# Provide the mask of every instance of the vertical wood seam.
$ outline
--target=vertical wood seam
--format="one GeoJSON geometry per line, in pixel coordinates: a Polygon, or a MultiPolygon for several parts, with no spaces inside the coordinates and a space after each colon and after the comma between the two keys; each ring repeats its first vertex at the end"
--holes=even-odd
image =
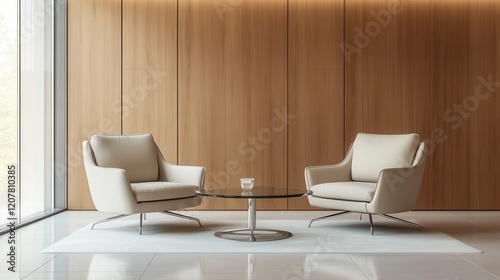
{"type": "Polygon", "coordinates": [[[120,42],[121,40],[120,49],[120,64],[121,62],[120,69],[121,67],[120,76],[120,106],[121,104],[120,111],[120,134],[124,135],[123,134],[123,84],[123,74],[124,70],[123,63],[123,0],[121,0],[121,4],[120,9],[121,7],[120,22],[120,29],[121,35],[120,42]]]}
{"type": "MultiPolygon", "coordinates": [[[[289,96],[290,70],[290,52],[289,54],[290,46],[290,0],[287,0],[286,3],[286,106],[287,116],[290,112],[289,96]]],[[[291,123],[287,122],[286,126],[286,173],[285,177],[286,187],[288,190],[290,187],[290,124],[291,123]]],[[[290,210],[290,198],[286,198],[286,210],[290,210]]]]}
{"type": "Polygon", "coordinates": [[[346,115],[347,113],[347,104],[346,83],[347,76],[346,73],[347,69],[346,58],[346,36],[347,30],[346,32],[347,27],[346,22],[346,0],[344,0],[343,9],[343,43],[343,54],[342,52],[343,60],[343,98],[344,106],[343,119],[344,117],[343,126],[343,130],[344,134],[343,141],[343,151],[344,156],[347,152],[346,142],[347,133],[346,128],[347,130],[347,123],[346,125],[347,119],[346,115]]]}
{"type": "Polygon", "coordinates": [[[176,3],[176,29],[176,82],[176,108],[177,106],[176,113],[176,164],[179,164],[179,0],[177,0],[176,3]]]}

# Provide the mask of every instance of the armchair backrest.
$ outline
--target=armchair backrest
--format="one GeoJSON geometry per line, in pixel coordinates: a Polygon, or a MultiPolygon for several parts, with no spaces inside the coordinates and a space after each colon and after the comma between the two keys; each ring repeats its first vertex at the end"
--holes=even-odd
{"type": "Polygon", "coordinates": [[[159,171],[156,144],[151,134],[140,134],[136,135],[91,135],[90,143],[94,156],[96,165],[103,167],[107,167],[120,168],[125,170],[131,183],[151,181],[157,181],[159,176],[159,171]]]}
{"type": "Polygon", "coordinates": [[[415,134],[384,135],[374,134],[359,133],[356,138],[353,144],[353,155],[351,169],[351,177],[353,181],[373,182],[377,182],[381,169],[394,168],[408,167],[412,166],[416,153],[420,143],[419,136],[415,134]]]}

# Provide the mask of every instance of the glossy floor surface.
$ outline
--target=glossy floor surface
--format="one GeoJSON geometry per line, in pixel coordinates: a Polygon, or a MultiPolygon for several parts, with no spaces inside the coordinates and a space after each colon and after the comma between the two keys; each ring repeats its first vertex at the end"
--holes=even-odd
{"type": "MultiPolygon", "coordinates": [[[[286,280],[319,279],[428,279],[451,280],[473,279],[477,280],[500,279],[500,212],[476,211],[422,211],[403,213],[395,216],[414,220],[424,227],[432,228],[450,235],[459,240],[484,252],[480,254],[302,254],[108,254],[39,254],[42,249],[92,222],[111,216],[107,214],[89,211],[83,212],[67,211],[15,231],[16,249],[16,273],[7,271],[8,235],[0,235],[0,279],[106,279],[215,279],[219,280],[260,279],[281,279],[286,280]]],[[[317,217],[329,213],[314,211],[264,211],[256,213],[260,219],[306,219],[317,217]]],[[[191,211],[186,214],[198,217],[201,221],[209,219],[246,219],[246,212],[242,211],[202,211],[191,211]]],[[[359,215],[347,215],[336,219],[358,219],[359,215]]],[[[367,221],[367,237],[369,238],[369,227],[367,221]]],[[[147,235],[147,222],[143,232],[147,235]]],[[[233,242],[230,246],[238,246],[238,242],[233,242]]],[[[137,215],[126,219],[138,219],[137,215]]]]}

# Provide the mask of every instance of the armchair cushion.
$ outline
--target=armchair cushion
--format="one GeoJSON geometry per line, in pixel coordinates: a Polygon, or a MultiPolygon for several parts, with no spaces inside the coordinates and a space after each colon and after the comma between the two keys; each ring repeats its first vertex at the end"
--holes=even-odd
{"type": "Polygon", "coordinates": [[[111,167],[124,169],[126,171],[128,178],[131,183],[151,181],[158,181],[159,173],[156,145],[151,134],[144,134],[142,135],[132,135],[128,136],[124,135],[115,136],[105,135],[92,135],[90,142],[94,154],[95,160],[97,165],[103,167],[111,167]]]}
{"type": "Polygon", "coordinates": [[[134,194],[136,198],[137,202],[156,201],[164,200],[185,198],[197,196],[196,195],[195,191],[199,189],[198,186],[179,183],[169,182],[157,181],[155,182],[151,182],[131,183],[131,187],[134,194]]]}
{"type": "Polygon", "coordinates": [[[380,135],[359,133],[356,138],[353,145],[353,157],[351,169],[351,176],[353,181],[372,182],[377,182],[381,169],[407,167],[411,167],[417,149],[420,143],[419,136],[416,134],[392,135],[380,135]]]}
{"type": "Polygon", "coordinates": [[[311,188],[313,196],[325,198],[334,199],[353,201],[358,201],[371,202],[373,198],[375,191],[376,187],[376,183],[360,182],[339,182],[337,183],[325,183],[316,185],[311,188]]]}

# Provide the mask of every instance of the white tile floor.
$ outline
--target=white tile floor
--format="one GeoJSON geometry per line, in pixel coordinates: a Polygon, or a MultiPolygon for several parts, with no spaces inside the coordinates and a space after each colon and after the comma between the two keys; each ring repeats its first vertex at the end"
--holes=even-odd
{"type": "MultiPolygon", "coordinates": [[[[421,211],[404,213],[395,216],[416,220],[420,225],[444,232],[484,252],[483,254],[338,254],[324,255],[319,259],[318,255],[298,254],[148,254],[67,254],[55,255],[39,254],[40,250],[94,221],[111,216],[106,214],[91,211],[85,212],[67,211],[55,216],[17,230],[16,237],[18,249],[17,256],[16,273],[7,272],[6,255],[8,246],[6,235],[0,236],[0,279],[105,279],[190,279],[238,280],[243,279],[280,279],[287,280],[318,279],[402,279],[476,280],[500,279],[500,211],[454,211],[450,212],[436,211],[421,211]]],[[[286,211],[266,212],[258,212],[258,219],[308,219],[326,214],[326,212],[308,211],[286,211]]],[[[187,214],[198,217],[202,220],[209,219],[245,219],[247,212],[240,211],[224,212],[192,211],[187,214]]],[[[348,215],[336,219],[356,219],[358,215],[348,215]]]]}

